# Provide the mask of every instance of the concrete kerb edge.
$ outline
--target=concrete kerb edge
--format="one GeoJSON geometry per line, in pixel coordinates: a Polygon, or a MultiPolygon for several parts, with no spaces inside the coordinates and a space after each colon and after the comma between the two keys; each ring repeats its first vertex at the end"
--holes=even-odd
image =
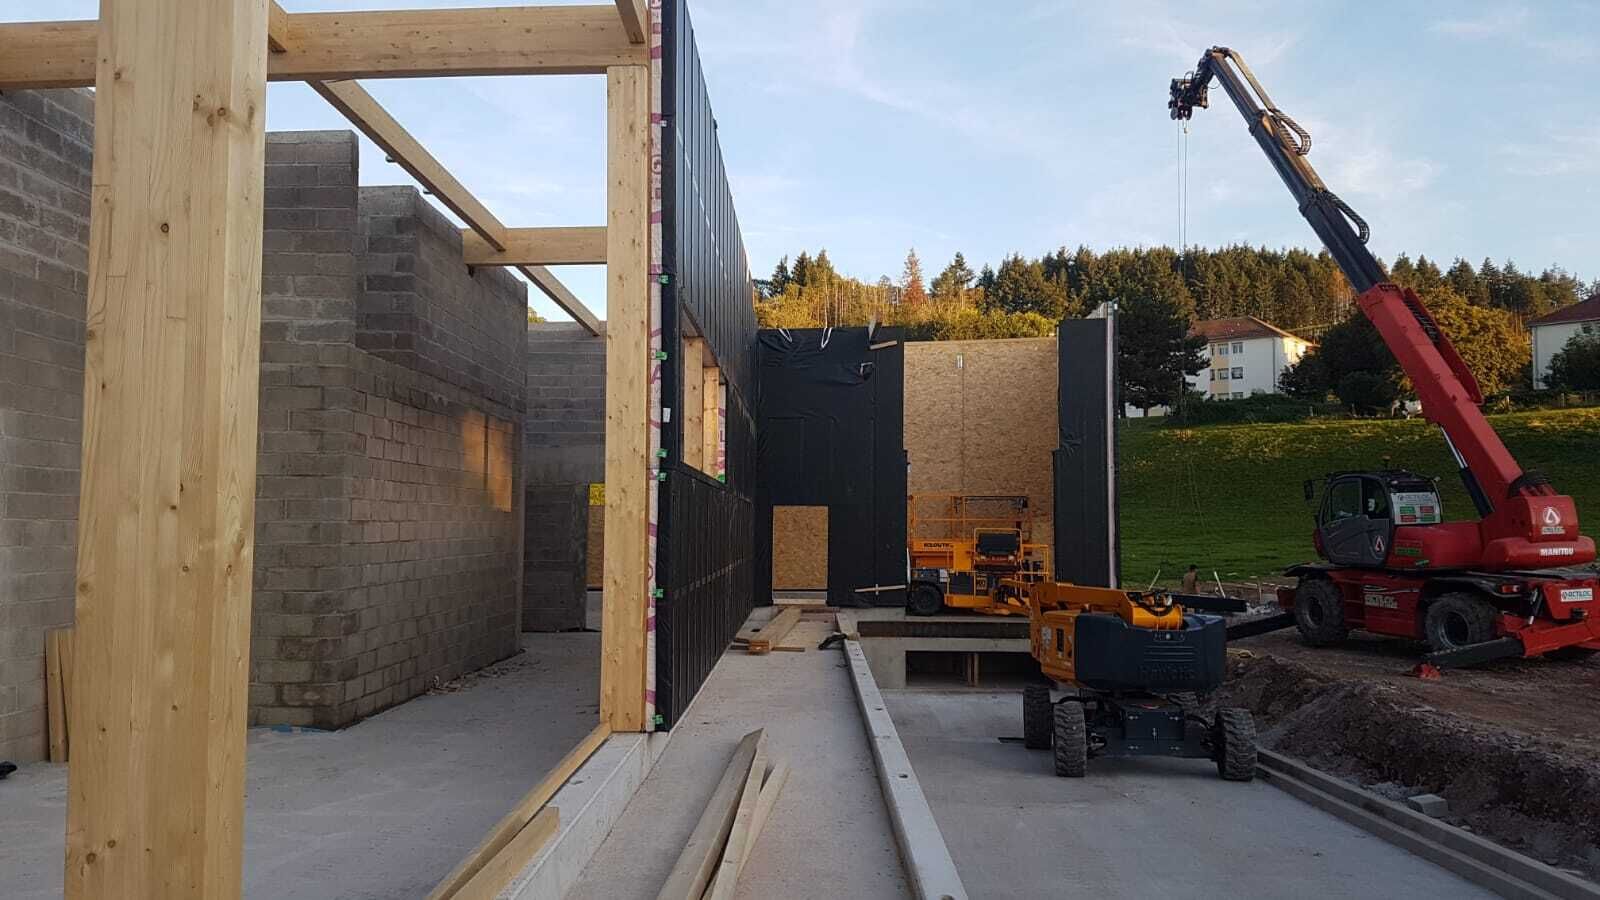
{"type": "Polygon", "coordinates": [[[916,895],[921,900],[965,900],[968,896],[949,850],[877,686],[859,641],[847,639],[843,644],[850,666],[853,684],[877,769],[877,773],[904,864],[916,895]]]}
{"type": "Polygon", "coordinates": [[[1469,832],[1428,817],[1282,755],[1261,749],[1258,771],[1268,783],[1371,834],[1427,860],[1468,881],[1506,897],[1533,898],[1559,897],[1568,900],[1600,900],[1600,887],[1469,832]]]}

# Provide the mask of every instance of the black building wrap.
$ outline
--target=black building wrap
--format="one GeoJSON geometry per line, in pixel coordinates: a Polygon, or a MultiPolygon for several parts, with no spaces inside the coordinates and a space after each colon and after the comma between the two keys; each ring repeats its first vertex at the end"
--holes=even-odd
{"type": "Polygon", "coordinates": [[[837,606],[901,606],[905,603],[907,458],[904,446],[904,343],[899,329],[836,328],[759,332],[757,357],[758,431],[755,533],[757,563],[754,573],[757,603],[771,603],[773,506],[826,506],[828,510],[828,603],[837,606]]]}
{"type": "Polygon", "coordinates": [[[663,201],[662,344],[669,356],[662,368],[663,405],[672,412],[662,427],[663,460],[656,551],[656,702],[660,728],[670,729],[694,697],[752,608],[754,555],[752,490],[755,482],[755,425],[752,414],[755,323],[753,286],[688,12],[683,0],[664,0],[660,13],[663,26],[663,201]],[[683,362],[677,349],[683,336],[704,336],[727,380],[725,484],[682,463],[683,362]]]}
{"type": "Polygon", "coordinates": [[[1114,319],[1070,319],[1062,322],[1059,334],[1059,447],[1053,458],[1055,507],[1054,528],[1055,578],[1087,586],[1120,587],[1120,529],[1117,497],[1116,406],[1116,340],[1114,319]]]}

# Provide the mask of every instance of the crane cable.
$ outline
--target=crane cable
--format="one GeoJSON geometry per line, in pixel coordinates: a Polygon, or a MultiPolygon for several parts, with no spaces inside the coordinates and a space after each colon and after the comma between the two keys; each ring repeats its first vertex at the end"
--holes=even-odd
{"type": "Polygon", "coordinates": [[[1180,120],[1179,125],[1179,201],[1180,223],[1180,260],[1187,256],[1187,222],[1188,200],[1188,144],[1189,130],[1187,121],[1180,120]]]}

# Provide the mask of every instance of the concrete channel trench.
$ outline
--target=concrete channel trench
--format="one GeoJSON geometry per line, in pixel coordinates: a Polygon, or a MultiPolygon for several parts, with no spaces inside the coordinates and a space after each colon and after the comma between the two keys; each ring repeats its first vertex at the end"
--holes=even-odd
{"type": "MultiPolygon", "coordinates": [[[[1594,847],[1594,815],[1580,798],[1594,794],[1590,773],[1546,758],[1458,739],[1462,731],[1436,719],[1420,725],[1417,711],[1386,700],[1380,692],[1335,688],[1273,659],[1241,653],[1231,660],[1229,682],[1207,704],[1245,705],[1258,717],[1263,733],[1258,782],[1215,804],[1223,825],[1208,838],[1227,857],[1230,842],[1255,833],[1258,844],[1303,840],[1284,857],[1308,857],[1298,875],[1279,875],[1267,897],[1319,869],[1336,843],[1375,863],[1367,874],[1340,874],[1341,895],[1368,896],[1365,878],[1376,872],[1387,882],[1383,895],[1600,898],[1582,850],[1594,847]],[[1401,802],[1440,783],[1439,770],[1469,768],[1473,759],[1484,768],[1484,779],[1466,779],[1459,788],[1439,790],[1472,814],[1431,818],[1401,802]],[[1572,837],[1515,849],[1506,845],[1524,834],[1492,823],[1528,826],[1532,808],[1541,811],[1541,830],[1572,837]],[[1373,759],[1413,761],[1387,769],[1395,779],[1370,791],[1373,759]],[[1251,822],[1257,816],[1277,823],[1270,839],[1251,822]],[[1414,893],[1396,890],[1415,877],[1414,893]]],[[[1025,622],[941,617],[908,621],[896,611],[841,611],[840,628],[852,641],[898,731],[893,741],[923,782],[915,792],[942,828],[931,853],[947,852],[972,896],[1026,896],[1045,882],[1019,876],[1030,867],[994,842],[994,831],[975,826],[1018,793],[1017,785],[1000,786],[985,766],[1019,774],[1034,795],[1015,797],[1014,823],[1039,821],[1042,834],[1075,833],[1068,809],[1094,809],[1076,794],[1103,797],[1108,820],[1134,816],[1155,829],[1145,834],[1169,842],[1195,839],[1172,831],[1222,785],[1208,763],[1176,760],[1099,761],[1084,781],[1046,780],[1048,762],[1000,739],[1020,733],[1020,685],[1030,680],[1025,622]],[[1172,821],[1144,817],[1172,804],[1189,809],[1172,821]],[[958,786],[966,779],[994,786],[984,799],[958,786]]],[[[1216,861],[1194,873],[1193,888],[1209,876],[1225,879],[1228,866],[1216,861]]],[[[915,883],[914,852],[930,853],[926,841],[902,850],[915,883]]],[[[885,796],[893,809],[897,774],[884,769],[885,796]]],[[[1141,896],[1131,883],[1110,887],[1110,896],[1141,896]]],[[[871,713],[863,706],[868,732],[877,736],[871,713]]],[[[1096,850],[1091,841],[1084,860],[1092,869],[1096,850]]],[[[1247,858],[1260,852],[1258,846],[1235,848],[1247,858]]]]}

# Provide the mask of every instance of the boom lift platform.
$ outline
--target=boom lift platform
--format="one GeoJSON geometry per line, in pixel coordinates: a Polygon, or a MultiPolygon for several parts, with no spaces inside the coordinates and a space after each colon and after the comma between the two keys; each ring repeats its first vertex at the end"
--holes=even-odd
{"type": "Polygon", "coordinates": [[[1306,501],[1316,503],[1314,545],[1324,562],[1297,565],[1286,572],[1299,580],[1294,588],[1279,588],[1279,600],[1309,645],[1338,643],[1352,629],[1427,641],[1433,665],[1468,665],[1506,657],[1583,658],[1600,651],[1600,572],[1580,567],[1596,560],[1595,541],[1580,534],[1577,506],[1542,477],[1519,467],[1481,411],[1483,396],[1477,381],[1415,291],[1394,285],[1367,246],[1368,225],[1327,187],[1307,160],[1311,135],[1275,106],[1238,53],[1220,45],[1205,52],[1194,71],[1171,82],[1169,108],[1173,120],[1189,120],[1197,108],[1207,108],[1209,84],[1218,83],[1236,106],[1305,217],[1359,296],[1358,303],[1415,387],[1425,418],[1440,427],[1478,514],[1477,521],[1445,522],[1435,479],[1406,471],[1337,472],[1324,477],[1319,497],[1316,483],[1305,483],[1306,501]]]}
{"type": "Polygon", "coordinates": [[[1196,711],[1194,699],[1217,688],[1224,679],[1226,630],[1222,617],[1194,613],[1196,609],[1243,611],[1243,602],[1232,598],[1181,597],[1162,591],[1143,592],[1008,578],[999,586],[1003,600],[1025,608],[1029,614],[1031,651],[1046,676],[1068,688],[1058,701],[1046,685],[1028,685],[1023,692],[1024,745],[1030,749],[1052,749],[1057,776],[1084,777],[1091,757],[1167,756],[1212,759],[1224,780],[1249,781],[1254,777],[1256,762],[1255,727],[1248,709],[1226,708],[1207,720],[1196,711]]]}

